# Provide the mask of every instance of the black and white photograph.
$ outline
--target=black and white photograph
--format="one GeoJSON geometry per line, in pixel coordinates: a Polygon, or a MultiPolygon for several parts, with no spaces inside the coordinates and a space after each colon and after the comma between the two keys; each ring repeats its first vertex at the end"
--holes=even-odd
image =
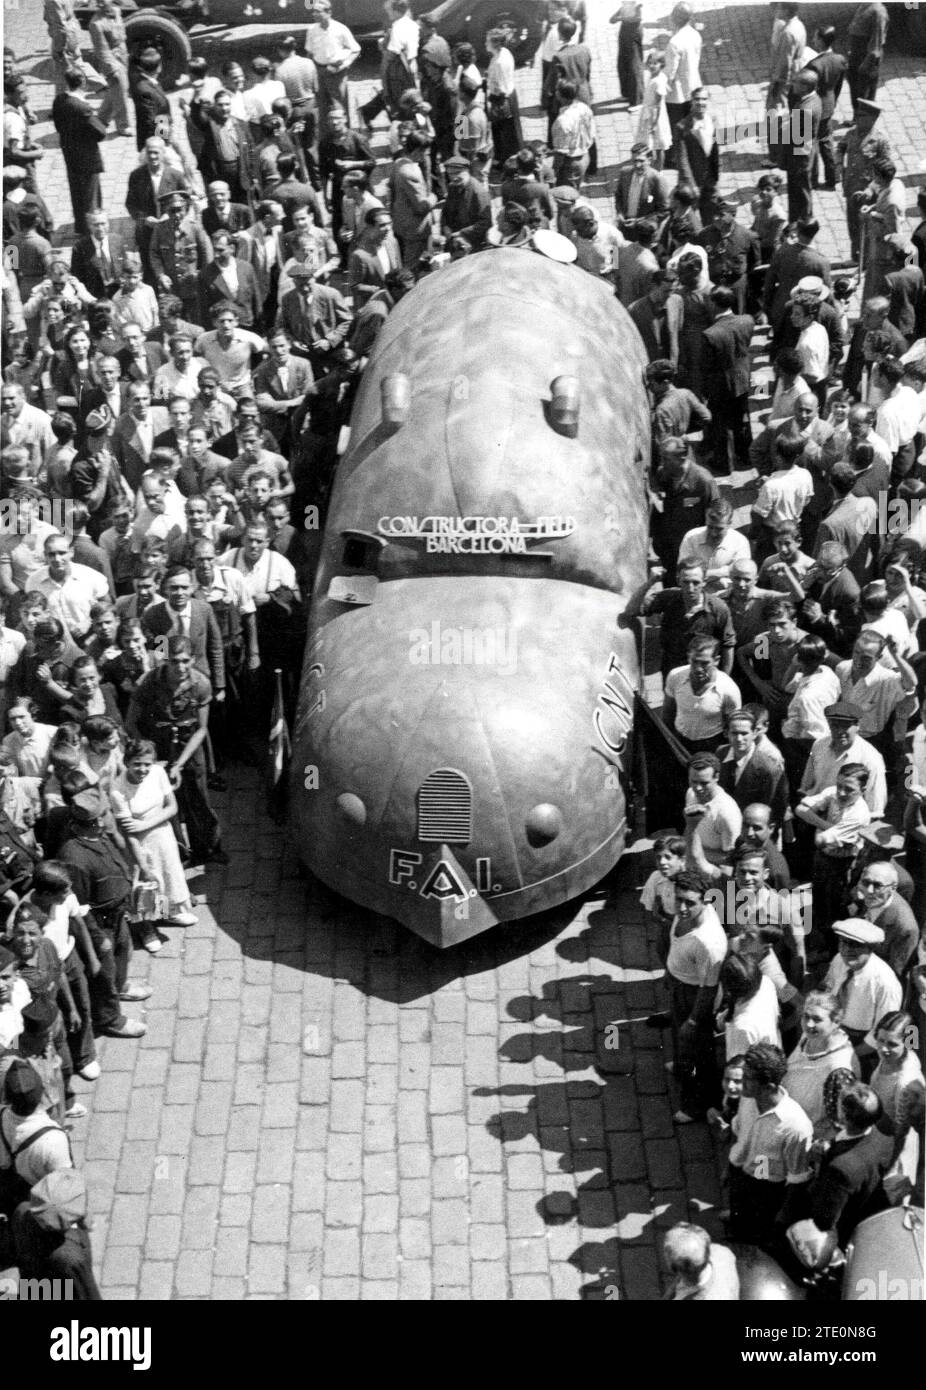
{"type": "MultiPolygon", "coordinates": [[[[44,1319],[22,1364],[56,1378],[113,1362],[166,1377],[182,1369],[183,1303],[609,1302],[624,1333],[643,1302],[802,1303],[725,1314],[722,1370],[762,1363],[890,1366],[913,1330],[896,1305],[923,1303],[926,944],[926,4],[609,0],[5,0],[0,438],[0,1298],[44,1319]]],[[[692,1338],[654,1311],[643,1323],[684,1369],[692,1338]]],[[[271,1315],[246,1308],[241,1335],[271,1315]]]]}

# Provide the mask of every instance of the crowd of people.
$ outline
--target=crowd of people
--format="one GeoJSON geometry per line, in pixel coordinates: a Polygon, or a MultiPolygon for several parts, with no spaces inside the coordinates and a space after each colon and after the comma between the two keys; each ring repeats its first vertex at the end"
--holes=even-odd
{"type": "MultiPolygon", "coordinates": [[[[641,610],[660,652],[666,732],[689,774],[677,824],[658,836],[643,901],[665,964],[669,1009],[650,1021],[673,1032],[678,1125],[707,1120],[729,1144],[729,1233],[818,1272],[832,1269],[852,1221],[910,1191],[921,1163],[926,913],[926,593],[921,585],[926,534],[926,194],[916,224],[876,104],[887,17],[882,4],[860,4],[847,34],[806,32],[797,3],[774,5],[764,163],[746,221],[720,189],[723,134],[701,74],[702,40],[690,5],[675,5],[668,43],[645,54],[639,4],[619,8],[618,82],[638,120],[605,217],[588,181],[599,177],[592,66],[581,3],[552,0],[540,57],[546,140],[524,140],[509,32],[491,31],[485,54],[447,44],[432,19],[388,0],[378,93],[356,109],[346,77],[361,48],[324,0],[308,0],[308,30],[241,64],[193,59],[179,94],[165,92],[158,49],[129,53],[118,0],[101,0],[90,27],[95,68],[85,60],[71,0],[45,0],[57,88],[52,113],[66,167],[76,235],[67,249],[42,196],[42,151],[15,53],[4,50],[3,379],[0,401],[0,719],[0,889],[9,917],[0,948],[0,1195],[25,1269],[81,1270],[87,1297],[95,1295],[66,1130],[86,1113],[71,1083],[100,1076],[95,1037],[139,1037],[145,1026],[121,1007],[153,992],[131,981],[132,950],[160,951],[166,927],[196,922],[189,882],[196,865],[227,862],[211,797],[230,756],[255,756],[277,699],[292,718],[320,529],[362,368],[393,305],[450,261],[507,247],[552,255],[605,282],[628,310],[649,358],[653,583],[641,610]],[[115,231],[100,203],[108,127],[140,152],[121,199],[132,232],[115,231]],[[815,188],[845,192],[845,256],[835,264],[816,248],[815,188]],[[771,375],[767,419],[753,436],[756,385],[771,375]],[[845,79],[854,121],[837,134],[834,115],[845,79]],[[734,526],[736,488],[752,506],[748,524],[734,526]]],[[[673,1297],[712,1297],[708,1237],[693,1226],[673,1236],[673,1297]]]]}

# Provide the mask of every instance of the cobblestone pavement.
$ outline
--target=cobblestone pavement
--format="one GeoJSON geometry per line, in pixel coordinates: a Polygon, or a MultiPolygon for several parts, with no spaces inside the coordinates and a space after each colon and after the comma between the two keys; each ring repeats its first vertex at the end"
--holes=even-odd
{"type": "MultiPolygon", "coordinates": [[[[256,774],[240,771],[219,803],[232,865],[209,874],[197,928],[175,932],[156,961],[138,953],[135,973],[155,985],[144,1039],[103,1044],[103,1078],[81,1092],[92,1113],[74,1129],[75,1153],[89,1175],[101,1285],[107,1298],[653,1298],[659,1291],[655,1244],[661,1228],[692,1213],[712,1227],[720,1197],[716,1159],[703,1126],[674,1130],[660,1035],[636,1023],[658,1003],[656,961],[631,890],[642,878],[639,856],[626,855],[611,895],[476,939],[461,950],[439,954],[388,922],[306,891],[283,835],[263,817],[256,774]]],[[[714,94],[758,112],[767,49],[768,7],[703,8],[707,79],[714,94]]],[[[926,140],[922,61],[891,53],[886,65],[885,122],[911,189],[922,179],[926,140]]],[[[591,0],[602,168],[608,178],[631,144],[631,118],[616,100],[614,0],[591,0]]],[[[46,118],[50,103],[48,45],[38,0],[5,8],[6,36],[30,78],[33,107],[46,118]]],[[[71,230],[63,168],[48,121],[37,130],[48,150],[38,177],[63,233],[71,230]]],[[[104,146],[106,208],[119,216],[135,142],[110,138],[104,146]]],[[[746,148],[727,157],[723,185],[748,202],[758,158],[746,148]]],[[[836,256],[843,247],[841,195],[823,192],[821,249],[836,256]]],[[[537,73],[520,74],[522,105],[536,113],[537,73]]],[[[664,22],[662,7],[646,5],[648,41],[664,22]]]]}

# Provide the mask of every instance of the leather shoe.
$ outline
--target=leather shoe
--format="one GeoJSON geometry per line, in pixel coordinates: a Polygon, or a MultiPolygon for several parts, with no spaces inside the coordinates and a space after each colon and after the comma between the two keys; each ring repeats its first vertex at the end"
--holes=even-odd
{"type": "Polygon", "coordinates": [[[77,1074],[83,1079],[89,1081],[94,1081],[99,1078],[101,1074],[101,1070],[99,1062],[94,1059],[81,1068],[77,1069],[77,1074]]]}
{"type": "Polygon", "coordinates": [[[153,992],[151,987],[135,984],[131,984],[126,986],[119,994],[120,1000],[131,1002],[141,1002],[150,998],[153,992]]]}
{"type": "Polygon", "coordinates": [[[105,1030],[106,1036],[117,1038],[135,1038],[143,1036],[147,1031],[146,1025],[130,1018],[124,1017],[119,1024],[105,1030]]]}

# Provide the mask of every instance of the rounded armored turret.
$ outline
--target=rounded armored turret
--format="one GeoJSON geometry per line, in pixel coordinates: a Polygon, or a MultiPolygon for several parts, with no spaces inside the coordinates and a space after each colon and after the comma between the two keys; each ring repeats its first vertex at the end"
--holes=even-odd
{"type": "Polygon", "coordinates": [[[639,674],[636,641],[621,615],[646,586],[649,414],[643,379],[645,353],[632,321],[604,284],[582,271],[521,250],[499,250],[469,257],[421,283],[390,315],[376,343],[353,410],[350,447],[338,468],[317,571],[294,742],[293,822],[300,855],[322,880],[356,902],[397,918],[435,944],[448,945],[486,928],[562,902],[589,887],[615,863],[625,840],[630,739],[639,674]]]}

